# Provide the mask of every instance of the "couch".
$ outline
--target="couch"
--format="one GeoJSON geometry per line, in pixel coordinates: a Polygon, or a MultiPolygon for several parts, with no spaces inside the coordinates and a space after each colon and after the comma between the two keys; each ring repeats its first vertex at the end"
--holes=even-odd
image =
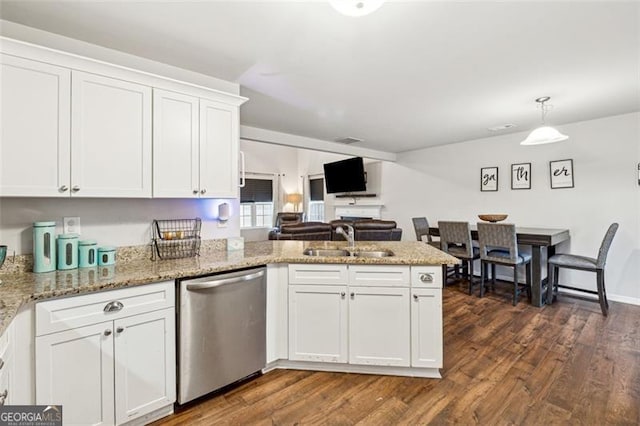
{"type": "Polygon", "coordinates": [[[353,226],[355,239],[357,241],[400,241],[402,234],[402,229],[398,228],[395,221],[389,221],[373,219],[361,219],[359,220],[334,220],[329,223],[317,222],[304,222],[292,224],[285,224],[276,229],[272,230],[269,234],[269,240],[305,240],[344,241],[345,237],[335,231],[340,225],[345,229],[347,224],[353,226]]]}
{"type": "Polygon", "coordinates": [[[272,230],[269,234],[269,240],[321,240],[326,241],[331,240],[331,225],[323,222],[300,222],[302,223],[284,224],[278,229],[272,230]]]}

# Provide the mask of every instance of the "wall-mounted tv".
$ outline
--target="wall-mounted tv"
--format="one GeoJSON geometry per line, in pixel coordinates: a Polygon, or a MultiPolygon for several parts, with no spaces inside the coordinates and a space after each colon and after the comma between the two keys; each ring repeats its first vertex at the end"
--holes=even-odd
{"type": "Polygon", "coordinates": [[[356,157],[345,160],[324,164],[324,174],[327,193],[341,193],[361,191],[366,191],[366,180],[363,161],[362,157],[356,157]]]}

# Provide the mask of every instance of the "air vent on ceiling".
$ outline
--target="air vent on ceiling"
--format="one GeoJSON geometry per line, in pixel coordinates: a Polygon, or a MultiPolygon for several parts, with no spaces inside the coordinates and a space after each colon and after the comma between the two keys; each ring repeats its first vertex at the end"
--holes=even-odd
{"type": "Polygon", "coordinates": [[[495,132],[504,130],[516,127],[518,126],[515,124],[508,123],[506,124],[505,124],[488,128],[489,131],[495,132]]]}
{"type": "Polygon", "coordinates": [[[346,144],[350,144],[358,142],[363,142],[363,139],[352,137],[346,137],[342,138],[339,138],[334,141],[336,142],[346,144]]]}

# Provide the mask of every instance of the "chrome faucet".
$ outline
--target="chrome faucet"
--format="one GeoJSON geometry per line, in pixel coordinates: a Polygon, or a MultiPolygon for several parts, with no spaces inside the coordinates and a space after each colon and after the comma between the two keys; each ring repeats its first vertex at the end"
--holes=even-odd
{"type": "Polygon", "coordinates": [[[348,242],[349,248],[354,249],[355,249],[355,234],[353,226],[347,224],[343,225],[346,226],[348,230],[346,233],[342,226],[338,226],[336,229],[336,233],[342,235],[346,238],[348,242]]]}

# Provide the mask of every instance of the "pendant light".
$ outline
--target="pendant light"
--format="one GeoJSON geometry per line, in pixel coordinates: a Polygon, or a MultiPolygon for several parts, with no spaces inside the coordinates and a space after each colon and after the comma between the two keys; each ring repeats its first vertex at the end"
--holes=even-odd
{"type": "Polygon", "coordinates": [[[329,2],[333,8],[342,14],[347,16],[358,17],[370,14],[382,6],[385,0],[329,0],[329,2]]]}
{"type": "Polygon", "coordinates": [[[551,97],[545,96],[536,99],[535,101],[540,104],[542,115],[542,126],[537,128],[531,132],[525,140],[520,143],[522,145],[536,145],[552,143],[563,141],[568,139],[569,137],[561,133],[555,128],[545,125],[545,117],[551,106],[549,105],[545,105],[545,102],[549,101],[551,97]]]}

